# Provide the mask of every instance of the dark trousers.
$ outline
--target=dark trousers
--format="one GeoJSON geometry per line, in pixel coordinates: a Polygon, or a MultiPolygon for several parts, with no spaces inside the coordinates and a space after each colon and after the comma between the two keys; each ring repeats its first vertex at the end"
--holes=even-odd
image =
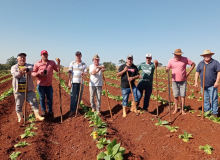
{"type": "Polygon", "coordinates": [[[145,90],[145,94],[144,101],[143,109],[147,110],[149,106],[150,97],[152,93],[152,85],[147,85],[143,83],[139,83],[138,86],[137,85],[139,91],[140,91],[141,96],[140,100],[141,99],[143,95],[143,91],[145,90]]]}
{"type": "MultiPolygon", "coordinates": [[[[72,112],[76,112],[77,105],[79,96],[79,92],[81,83],[72,83],[71,94],[70,110],[72,112]]],[[[81,102],[83,90],[84,86],[84,84],[82,84],[82,86],[80,96],[80,100],[81,102]]]]}

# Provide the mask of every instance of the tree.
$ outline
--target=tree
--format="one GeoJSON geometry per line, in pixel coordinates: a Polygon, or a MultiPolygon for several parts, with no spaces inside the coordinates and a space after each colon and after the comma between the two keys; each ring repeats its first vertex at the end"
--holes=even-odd
{"type": "Polygon", "coordinates": [[[125,64],[126,63],[125,60],[121,59],[120,61],[119,59],[119,64],[125,64]]]}
{"type": "Polygon", "coordinates": [[[7,63],[10,67],[16,64],[17,64],[17,57],[16,59],[13,55],[12,57],[8,58],[6,62],[6,65],[7,63]]]}
{"type": "Polygon", "coordinates": [[[104,65],[106,70],[109,71],[115,71],[116,69],[116,65],[114,63],[110,62],[103,62],[103,66],[104,65]]]}
{"type": "Polygon", "coordinates": [[[158,67],[161,67],[163,64],[162,63],[158,63],[158,67]]]}

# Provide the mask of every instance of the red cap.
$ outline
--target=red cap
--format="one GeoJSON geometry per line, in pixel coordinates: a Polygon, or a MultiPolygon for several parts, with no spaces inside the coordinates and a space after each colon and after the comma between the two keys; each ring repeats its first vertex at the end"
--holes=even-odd
{"type": "Polygon", "coordinates": [[[49,53],[45,50],[42,50],[41,53],[41,55],[45,53],[47,53],[47,54],[49,53]]]}

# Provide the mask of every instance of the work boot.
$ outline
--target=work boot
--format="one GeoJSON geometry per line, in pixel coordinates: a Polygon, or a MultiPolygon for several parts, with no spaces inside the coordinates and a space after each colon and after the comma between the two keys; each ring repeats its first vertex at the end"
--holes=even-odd
{"type": "Polygon", "coordinates": [[[19,124],[22,120],[23,118],[23,112],[16,112],[18,119],[19,124]]]}
{"type": "Polygon", "coordinates": [[[69,117],[74,117],[72,116],[76,113],[74,112],[72,112],[70,111],[69,117]]]}
{"type": "Polygon", "coordinates": [[[55,119],[54,116],[53,112],[48,112],[48,118],[52,121],[55,119]]]}
{"type": "Polygon", "coordinates": [[[46,111],[42,111],[41,117],[46,117],[46,113],[47,115],[46,111]]]}
{"type": "Polygon", "coordinates": [[[34,109],[34,112],[36,120],[43,121],[44,119],[44,117],[41,117],[39,114],[39,110],[38,109],[34,109]]]}
{"type": "Polygon", "coordinates": [[[127,115],[127,107],[125,106],[123,106],[123,117],[126,117],[127,115]]]}

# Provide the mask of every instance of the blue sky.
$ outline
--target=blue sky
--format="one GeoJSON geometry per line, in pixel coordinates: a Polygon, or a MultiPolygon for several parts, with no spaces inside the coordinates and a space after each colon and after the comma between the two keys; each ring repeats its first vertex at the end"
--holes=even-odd
{"type": "Polygon", "coordinates": [[[32,63],[40,60],[40,51],[46,49],[49,53],[49,58],[53,60],[58,56],[61,60],[61,64],[69,67],[69,63],[75,59],[75,52],[79,50],[83,55],[82,59],[89,65],[92,63],[92,57],[97,53],[101,58],[101,62],[107,62],[111,61],[117,65],[120,59],[125,59],[128,54],[134,55],[134,63],[138,64],[145,61],[145,53],[151,53],[153,58],[166,65],[169,59],[173,57],[172,54],[176,48],[181,48],[184,53],[183,55],[189,58],[197,64],[203,58],[199,56],[204,50],[209,49],[216,54],[212,58],[219,60],[219,56],[220,50],[219,46],[220,38],[220,0],[156,0],[140,0],[136,1],[132,0],[67,0],[63,1],[59,0],[7,0],[0,0],[0,19],[1,23],[0,28],[0,54],[1,56],[0,63],[5,63],[8,57],[15,56],[20,52],[27,52],[27,62],[32,63]]]}

